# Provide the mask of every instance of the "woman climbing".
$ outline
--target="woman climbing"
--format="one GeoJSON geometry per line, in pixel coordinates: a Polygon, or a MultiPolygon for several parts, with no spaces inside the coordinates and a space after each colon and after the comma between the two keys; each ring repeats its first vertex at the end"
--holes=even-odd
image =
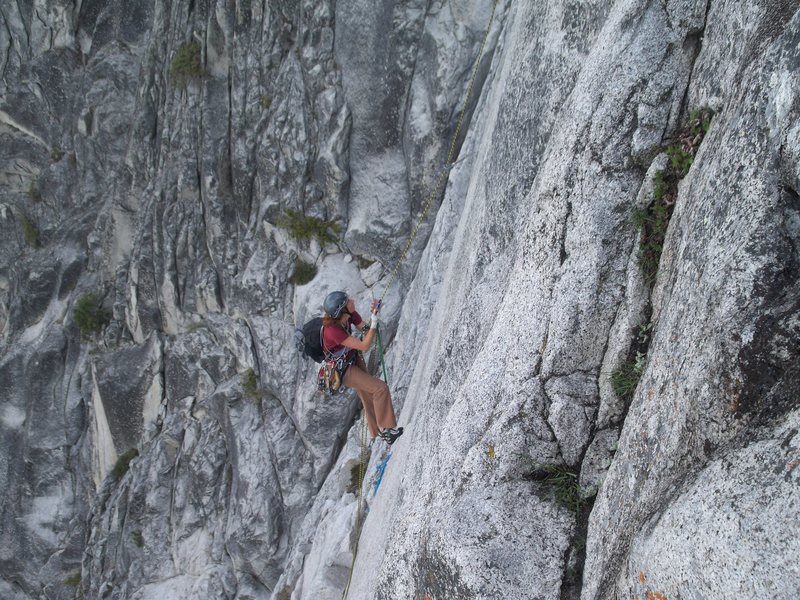
{"type": "Polygon", "coordinates": [[[343,384],[356,391],[362,403],[371,437],[379,436],[390,445],[403,433],[403,427],[397,427],[388,385],[384,381],[369,374],[361,352],[368,350],[373,340],[378,322],[379,303],[373,303],[371,320],[368,327],[356,310],[354,301],[340,290],[327,295],[324,302],[325,315],[323,321],[323,349],[327,357],[344,358],[343,384]],[[352,325],[366,332],[362,341],[350,335],[352,325]]]}

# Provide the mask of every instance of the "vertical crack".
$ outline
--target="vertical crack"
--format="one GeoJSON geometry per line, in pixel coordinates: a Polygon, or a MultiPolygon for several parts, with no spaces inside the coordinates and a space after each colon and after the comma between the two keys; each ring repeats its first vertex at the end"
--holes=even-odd
{"type": "Polygon", "coordinates": [[[702,49],[702,42],[708,21],[708,16],[711,9],[711,0],[707,0],[702,27],[696,30],[690,31],[684,41],[684,48],[691,45],[692,56],[682,100],[678,108],[678,113],[676,116],[676,123],[680,122],[682,110],[686,105],[689,92],[690,84],[694,77],[695,65],[702,49]]]}
{"type": "Polygon", "coordinates": [[[565,244],[566,246],[566,239],[568,227],[568,222],[571,216],[572,210],[572,205],[571,201],[567,200],[567,207],[566,214],[564,218],[562,233],[561,237],[560,254],[560,265],[563,265],[566,259],[569,255],[566,251],[565,244]]]}

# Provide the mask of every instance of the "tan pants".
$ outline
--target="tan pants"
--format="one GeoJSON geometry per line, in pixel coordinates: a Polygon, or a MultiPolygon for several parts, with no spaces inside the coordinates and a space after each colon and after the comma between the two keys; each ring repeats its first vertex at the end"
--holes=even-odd
{"type": "Polygon", "coordinates": [[[362,356],[360,354],[346,371],[343,380],[344,385],[356,391],[362,403],[371,436],[375,437],[378,433],[380,428],[396,428],[396,421],[388,386],[385,382],[378,378],[371,376],[368,372],[362,356]]]}

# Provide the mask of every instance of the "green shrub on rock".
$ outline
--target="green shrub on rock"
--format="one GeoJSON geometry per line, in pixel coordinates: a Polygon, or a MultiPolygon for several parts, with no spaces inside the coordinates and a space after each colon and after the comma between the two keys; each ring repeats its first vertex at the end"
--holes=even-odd
{"type": "Polygon", "coordinates": [[[278,218],[277,225],[282,228],[287,230],[290,236],[299,241],[308,241],[314,237],[323,245],[337,242],[336,235],[340,232],[341,228],[336,222],[323,220],[315,217],[307,216],[298,211],[287,209],[282,216],[278,218]]]}
{"type": "Polygon", "coordinates": [[[111,316],[109,312],[102,307],[102,296],[97,293],[90,293],[81,297],[75,304],[73,312],[73,318],[81,333],[84,338],[89,337],[91,334],[100,332],[106,326],[110,320],[111,316]]]}
{"type": "Polygon", "coordinates": [[[646,283],[651,289],[655,282],[666,234],[678,195],[678,184],[689,172],[705,135],[709,130],[714,113],[710,108],[704,107],[692,111],[686,124],[665,149],[668,160],[666,169],[656,173],[653,183],[653,199],[647,207],[634,209],[632,221],[641,232],[639,257],[641,269],[646,283]]]}
{"type": "Polygon", "coordinates": [[[253,369],[249,367],[241,376],[241,385],[246,396],[253,399],[260,399],[263,395],[262,391],[258,389],[258,379],[253,369]]]}
{"type": "Polygon", "coordinates": [[[687,125],[688,132],[696,141],[696,145],[699,145],[703,138],[710,128],[711,121],[714,115],[714,111],[707,106],[694,109],[690,113],[687,125]]]}
{"type": "Polygon", "coordinates": [[[29,186],[28,195],[31,201],[36,204],[42,202],[42,197],[41,192],[36,182],[32,181],[29,186]]]}
{"type": "Polygon", "coordinates": [[[304,285],[310,282],[317,275],[317,267],[298,258],[297,258],[295,262],[294,272],[290,278],[290,282],[295,285],[304,285]]]}
{"type": "Polygon", "coordinates": [[[633,360],[627,361],[611,374],[611,385],[616,395],[623,400],[629,401],[633,396],[642,373],[644,364],[644,356],[640,352],[633,360]]]}
{"type": "Polygon", "coordinates": [[[136,530],[132,532],[131,537],[132,540],[137,547],[142,548],[144,545],[144,539],[143,534],[141,530],[136,530]]]}
{"type": "Polygon", "coordinates": [[[123,454],[119,456],[117,461],[110,473],[116,478],[120,478],[129,470],[130,462],[139,455],[137,448],[131,448],[123,454]]]}
{"type": "Polygon", "coordinates": [[[28,245],[34,248],[40,247],[40,234],[38,229],[26,214],[20,212],[19,221],[22,228],[23,236],[28,245]]]}
{"type": "Polygon", "coordinates": [[[171,64],[170,73],[170,77],[173,84],[180,87],[185,87],[191,80],[198,80],[205,76],[205,71],[202,65],[200,44],[194,41],[179,45],[171,64]]]}
{"type": "Polygon", "coordinates": [[[587,502],[583,495],[583,490],[579,483],[579,475],[577,471],[564,465],[538,464],[533,478],[541,482],[552,494],[556,502],[561,506],[575,513],[580,514],[587,502]]]}
{"type": "Polygon", "coordinates": [[[694,159],[693,153],[679,144],[674,144],[667,147],[666,152],[670,162],[670,167],[678,179],[681,179],[687,175],[690,169],[694,159]]]}

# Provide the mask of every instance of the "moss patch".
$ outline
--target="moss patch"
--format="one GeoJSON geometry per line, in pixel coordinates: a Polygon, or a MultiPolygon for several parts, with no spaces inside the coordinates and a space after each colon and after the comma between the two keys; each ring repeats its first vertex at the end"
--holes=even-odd
{"type": "Polygon", "coordinates": [[[277,600],[290,600],[291,598],[291,590],[288,586],[286,587],[285,587],[280,591],[276,597],[277,600]]]}

